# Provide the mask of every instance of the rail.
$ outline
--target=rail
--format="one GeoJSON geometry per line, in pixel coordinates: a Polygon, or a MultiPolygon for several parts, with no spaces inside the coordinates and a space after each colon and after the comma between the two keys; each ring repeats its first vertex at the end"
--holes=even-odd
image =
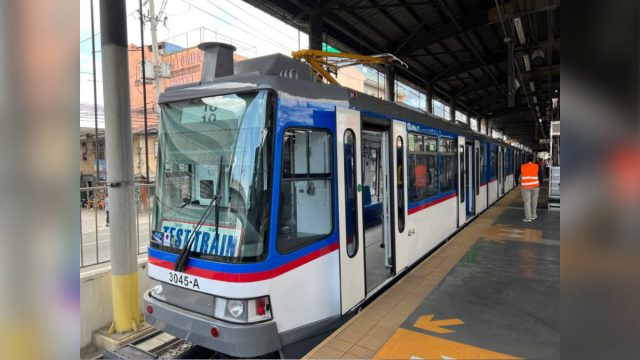
{"type": "MultiPolygon", "coordinates": [[[[110,236],[107,224],[107,214],[104,208],[104,196],[108,193],[108,189],[106,186],[90,187],[80,188],[81,207],[80,216],[81,243],[80,250],[80,268],[111,262],[110,249],[110,236]]],[[[138,255],[146,253],[151,233],[153,208],[155,195],[155,184],[135,184],[136,222],[136,242],[138,255]]]]}

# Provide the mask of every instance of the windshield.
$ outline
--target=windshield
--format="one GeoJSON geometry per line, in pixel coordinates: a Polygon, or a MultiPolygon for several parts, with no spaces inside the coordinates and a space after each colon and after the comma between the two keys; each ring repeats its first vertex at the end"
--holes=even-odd
{"type": "Polygon", "coordinates": [[[269,215],[269,170],[271,166],[271,140],[270,129],[266,125],[267,91],[225,95],[163,104],[162,109],[158,165],[157,202],[155,217],[155,231],[152,237],[151,246],[175,252],[184,247],[190,236],[194,236],[191,256],[202,257],[213,257],[217,260],[234,262],[243,261],[256,261],[262,257],[266,244],[269,215]],[[214,196],[220,196],[218,211],[210,211],[195,234],[191,234],[198,222],[204,215],[214,196]]]}

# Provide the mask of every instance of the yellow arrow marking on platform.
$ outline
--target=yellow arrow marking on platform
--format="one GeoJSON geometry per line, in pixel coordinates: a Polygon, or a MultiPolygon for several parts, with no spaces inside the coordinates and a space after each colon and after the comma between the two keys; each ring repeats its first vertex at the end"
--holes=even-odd
{"type": "Polygon", "coordinates": [[[486,241],[487,240],[503,244],[505,240],[513,241],[536,242],[542,242],[542,230],[540,229],[521,228],[506,224],[497,224],[488,227],[483,234],[486,241]]]}
{"type": "Polygon", "coordinates": [[[466,359],[484,359],[486,360],[521,359],[515,356],[509,355],[454,341],[438,338],[437,337],[400,328],[394,334],[375,355],[374,359],[466,359]]]}
{"type": "Polygon", "coordinates": [[[429,331],[441,334],[454,332],[456,331],[444,328],[445,326],[461,325],[465,323],[459,319],[449,319],[433,321],[434,315],[427,315],[423,316],[420,316],[413,326],[429,331]]]}

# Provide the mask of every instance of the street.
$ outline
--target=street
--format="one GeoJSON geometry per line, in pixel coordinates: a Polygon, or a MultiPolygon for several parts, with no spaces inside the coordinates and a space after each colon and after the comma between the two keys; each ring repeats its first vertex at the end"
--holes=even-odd
{"type": "MultiPolygon", "coordinates": [[[[81,209],[81,237],[82,241],[81,256],[81,266],[86,266],[110,260],[110,238],[109,229],[106,225],[106,213],[104,210],[86,209],[81,209]],[[96,243],[97,245],[97,253],[96,250],[96,243]]],[[[145,252],[149,242],[151,228],[151,211],[138,211],[137,216],[137,237],[139,253],[145,252]]]]}

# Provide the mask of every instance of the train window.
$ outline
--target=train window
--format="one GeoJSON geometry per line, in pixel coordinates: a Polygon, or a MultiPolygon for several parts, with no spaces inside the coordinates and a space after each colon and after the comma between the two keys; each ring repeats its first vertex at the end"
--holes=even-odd
{"type": "Polygon", "coordinates": [[[409,134],[409,148],[415,150],[409,150],[407,158],[408,174],[408,185],[409,201],[413,202],[421,200],[437,194],[438,190],[437,163],[437,138],[432,136],[424,136],[417,134],[409,134]],[[419,147],[415,144],[423,144],[419,147]]]}
{"type": "Polygon", "coordinates": [[[502,172],[503,182],[506,178],[506,177],[509,172],[509,154],[508,150],[503,148],[503,174],[502,172]]]}
{"type": "Polygon", "coordinates": [[[491,180],[495,179],[497,176],[497,147],[493,147],[491,150],[491,180]]]}
{"type": "Polygon", "coordinates": [[[332,137],[328,131],[313,129],[288,129],[283,136],[282,171],[282,176],[280,188],[277,239],[277,249],[282,253],[288,253],[325,237],[331,233],[333,228],[332,155],[332,137]]]}
{"type": "Polygon", "coordinates": [[[398,230],[401,234],[403,232],[405,227],[404,194],[404,150],[403,141],[402,137],[398,136],[396,143],[396,169],[397,191],[397,202],[398,230]]]}
{"type": "Polygon", "coordinates": [[[445,192],[453,190],[456,188],[456,179],[457,175],[456,162],[456,140],[452,139],[440,138],[440,159],[441,163],[440,168],[440,174],[441,192],[445,192]]]}
{"type": "Polygon", "coordinates": [[[357,173],[356,164],[356,150],[355,135],[353,131],[349,129],[344,132],[344,163],[346,206],[345,205],[346,223],[346,251],[348,256],[352,257],[356,255],[358,248],[358,210],[356,194],[357,194],[357,181],[356,177],[357,173]]]}
{"type": "Polygon", "coordinates": [[[421,135],[415,134],[410,133],[408,136],[408,151],[412,152],[415,151],[422,151],[423,147],[423,138],[421,135]]]}
{"type": "Polygon", "coordinates": [[[437,152],[437,140],[435,137],[429,136],[425,136],[424,139],[424,151],[429,152],[437,152]]]}

